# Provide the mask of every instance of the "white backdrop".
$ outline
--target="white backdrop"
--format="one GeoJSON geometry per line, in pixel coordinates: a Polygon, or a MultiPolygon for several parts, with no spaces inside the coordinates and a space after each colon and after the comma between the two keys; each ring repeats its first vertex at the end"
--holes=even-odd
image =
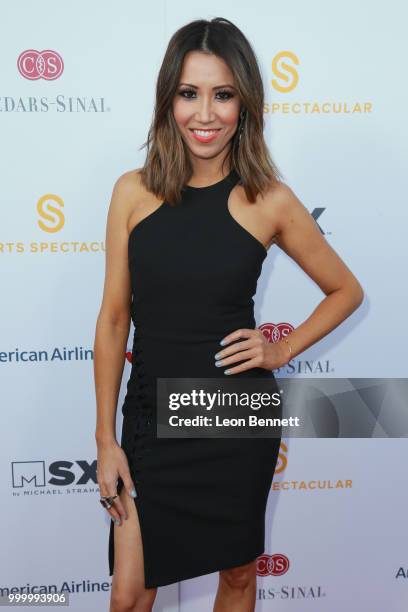
{"type": "MultiPolygon", "coordinates": [[[[328,240],[363,284],[366,299],[360,308],[334,332],[292,361],[285,375],[355,377],[405,377],[407,288],[400,275],[407,263],[407,213],[406,190],[407,133],[406,108],[408,90],[404,74],[407,11],[403,0],[329,3],[322,0],[238,3],[224,0],[159,1],[141,5],[129,0],[56,3],[48,0],[2,3],[0,26],[0,125],[2,142],[0,236],[2,334],[0,339],[1,427],[2,554],[0,592],[35,586],[71,590],[71,609],[85,612],[107,610],[111,580],[108,574],[108,515],[100,506],[94,473],[96,457],[92,345],[103,285],[105,223],[112,187],[119,175],[143,163],[145,152],[140,150],[152,117],[155,80],[168,40],[177,28],[195,18],[227,17],[243,30],[253,45],[261,64],[266,93],[265,128],[268,145],[286,180],[311,213],[322,208],[317,220],[328,240]],[[58,79],[33,78],[33,51],[51,50],[49,68],[60,67],[58,79]],[[25,62],[16,63],[23,52],[32,50],[25,62]]],[[[273,568],[258,577],[257,610],[341,612],[345,610],[406,612],[408,605],[406,442],[402,439],[287,440],[282,440],[280,460],[268,503],[265,555],[273,564],[260,562],[259,568],[273,568]]],[[[255,302],[257,323],[299,325],[325,296],[287,255],[273,247],[265,260],[255,302]]],[[[203,612],[212,609],[217,573],[161,588],[154,610],[203,612]]],[[[118,437],[121,429],[121,405],[131,365],[127,362],[118,407],[118,437]]]]}

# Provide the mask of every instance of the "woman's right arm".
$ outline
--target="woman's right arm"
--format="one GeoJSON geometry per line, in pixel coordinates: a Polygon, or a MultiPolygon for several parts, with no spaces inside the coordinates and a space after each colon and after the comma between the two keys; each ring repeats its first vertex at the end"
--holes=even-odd
{"type": "MultiPolygon", "coordinates": [[[[116,410],[125,360],[126,347],[130,328],[131,287],[128,266],[128,221],[135,196],[133,171],[120,176],[114,186],[108,213],[106,229],[105,276],[102,301],[96,324],[94,347],[94,374],[96,401],[96,424],[95,437],[98,451],[97,474],[101,495],[115,495],[118,476],[122,478],[129,494],[134,487],[129,471],[126,455],[116,440],[116,410]]],[[[112,517],[119,518],[119,514],[125,517],[125,511],[118,497],[114,503],[119,512],[113,507],[109,511],[112,517]]]]}

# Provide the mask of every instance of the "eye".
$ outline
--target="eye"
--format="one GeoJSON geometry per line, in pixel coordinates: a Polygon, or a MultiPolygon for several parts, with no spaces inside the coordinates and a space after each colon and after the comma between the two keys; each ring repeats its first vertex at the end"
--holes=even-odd
{"type": "MultiPolygon", "coordinates": [[[[234,97],[234,94],[227,90],[220,90],[216,92],[216,96],[221,96],[216,98],[219,100],[225,101],[234,97]]],[[[195,90],[190,88],[191,89],[185,89],[179,90],[178,95],[186,99],[193,99],[193,96],[197,94],[195,90]]]]}
{"type": "Polygon", "coordinates": [[[181,90],[177,93],[182,97],[183,97],[187,99],[191,99],[190,93],[191,94],[195,94],[195,90],[191,89],[185,89],[181,90]]]}
{"type": "Polygon", "coordinates": [[[217,93],[217,95],[221,95],[223,97],[219,99],[225,100],[228,100],[234,97],[234,94],[227,90],[219,90],[217,93]]]}

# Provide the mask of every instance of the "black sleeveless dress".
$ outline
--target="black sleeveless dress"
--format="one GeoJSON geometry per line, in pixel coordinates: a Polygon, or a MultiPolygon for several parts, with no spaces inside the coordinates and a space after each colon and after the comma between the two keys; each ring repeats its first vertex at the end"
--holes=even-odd
{"type": "MultiPolygon", "coordinates": [[[[267,251],[263,245],[231,216],[228,206],[229,194],[240,177],[234,169],[220,181],[207,187],[185,186],[181,203],[172,207],[165,202],[135,226],[129,236],[128,251],[132,290],[132,320],[135,327],[132,355],[132,366],[122,410],[123,418],[121,445],[125,452],[138,496],[134,499],[140,523],[144,558],[145,588],[154,588],[254,561],[264,550],[266,505],[277,461],[280,438],[159,438],[156,434],[156,377],[269,377],[278,390],[273,373],[263,368],[253,368],[237,374],[223,375],[228,366],[216,367],[214,355],[223,348],[218,342],[237,328],[255,328],[253,296],[267,251]]],[[[109,576],[114,572],[114,530],[118,529],[111,520],[109,538],[109,576]]],[[[118,478],[118,493],[124,483],[118,478]]]]}

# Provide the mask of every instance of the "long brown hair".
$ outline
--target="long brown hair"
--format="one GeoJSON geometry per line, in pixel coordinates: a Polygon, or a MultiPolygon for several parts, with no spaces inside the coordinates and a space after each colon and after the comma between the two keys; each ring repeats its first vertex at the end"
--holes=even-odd
{"type": "Polygon", "coordinates": [[[191,51],[199,51],[209,54],[213,54],[224,60],[232,72],[241,102],[240,122],[232,140],[230,149],[224,161],[229,159],[231,167],[238,172],[248,200],[253,203],[257,196],[283,177],[271,158],[263,136],[264,122],[264,88],[256,56],[249,42],[240,30],[229,20],[219,17],[210,20],[195,20],[178,29],[170,39],[157,79],[154,115],[148,134],[148,138],[141,148],[147,147],[146,160],[140,172],[143,185],[149,191],[162,198],[172,206],[181,199],[181,190],[190,179],[193,171],[187,148],[180,134],[172,112],[172,102],[178,86],[185,55],[191,51]]]}

